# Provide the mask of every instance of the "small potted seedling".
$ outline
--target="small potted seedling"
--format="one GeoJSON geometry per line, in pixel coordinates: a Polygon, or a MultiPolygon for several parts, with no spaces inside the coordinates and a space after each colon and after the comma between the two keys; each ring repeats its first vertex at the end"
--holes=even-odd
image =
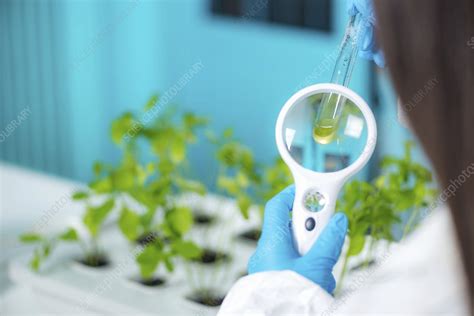
{"type": "Polygon", "coordinates": [[[402,214],[409,213],[409,218],[404,227],[402,238],[411,231],[421,210],[427,207],[437,192],[431,186],[432,179],[431,172],[420,164],[413,161],[411,151],[413,144],[409,141],[405,145],[405,155],[401,158],[390,156],[384,157],[381,162],[381,174],[371,182],[355,180],[347,184],[344,188],[342,196],[337,203],[337,209],[342,211],[347,215],[349,222],[348,241],[347,250],[343,258],[342,270],[338,283],[338,290],[342,287],[344,277],[347,271],[349,259],[358,256],[367,247],[367,251],[363,261],[350,269],[354,271],[365,268],[376,262],[373,252],[380,241],[392,242],[398,239],[393,234],[393,225],[402,222],[402,214]]]}
{"type": "Polygon", "coordinates": [[[114,184],[109,178],[104,177],[89,183],[89,191],[82,191],[74,193],[72,198],[77,201],[81,201],[85,203],[85,211],[82,217],[82,223],[81,227],[86,234],[79,234],[75,228],[69,228],[65,233],[52,237],[48,237],[32,234],[22,235],[20,239],[24,242],[38,242],[39,246],[34,252],[33,260],[31,263],[32,270],[38,270],[40,265],[51,253],[58,241],[62,241],[77,242],[83,251],[82,257],[77,259],[78,262],[88,267],[99,268],[108,266],[110,262],[106,254],[99,245],[99,239],[104,221],[108,218],[115,207],[115,197],[112,193],[114,184]]]}
{"type": "Polygon", "coordinates": [[[79,239],[77,233],[74,229],[70,228],[64,232],[56,235],[50,236],[34,232],[25,233],[20,236],[20,241],[26,244],[32,244],[36,245],[33,255],[29,263],[30,267],[33,271],[38,272],[44,262],[50,255],[56,246],[61,242],[77,242],[79,239]]]}
{"type": "MultiPolygon", "coordinates": [[[[230,267],[233,259],[228,251],[228,245],[224,245],[218,246],[214,245],[210,246],[202,246],[201,254],[186,264],[185,268],[190,290],[185,296],[186,300],[200,305],[206,307],[215,307],[220,306],[225,296],[226,289],[233,280],[230,267]]],[[[223,237],[215,237],[221,239],[223,237]]]]}
{"type": "MultiPolygon", "coordinates": [[[[217,146],[216,158],[219,163],[219,167],[217,183],[217,188],[225,194],[235,199],[236,203],[241,214],[244,219],[249,219],[252,206],[262,204],[257,202],[255,189],[261,181],[258,165],[254,162],[254,156],[250,148],[235,140],[233,136],[233,130],[229,128],[225,130],[221,136],[208,135],[209,139],[217,146]]],[[[249,232],[244,232],[243,235],[254,239],[258,239],[259,235],[254,233],[256,229],[252,228],[249,232]]]]}
{"type": "Polygon", "coordinates": [[[156,272],[161,265],[164,265],[169,274],[174,271],[175,262],[177,258],[181,258],[185,260],[192,260],[200,257],[202,251],[194,242],[184,239],[184,235],[188,232],[192,225],[192,215],[190,210],[184,207],[175,207],[174,209],[168,210],[157,230],[162,232],[161,237],[155,237],[149,242],[145,244],[144,248],[136,257],[136,262],[139,267],[140,273],[140,278],[135,280],[144,285],[150,287],[162,286],[167,281],[163,275],[157,275],[156,272]]]}
{"type": "MultiPolygon", "coordinates": [[[[113,122],[113,139],[116,144],[125,148],[136,148],[137,141],[143,140],[152,155],[152,162],[148,164],[152,172],[150,180],[126,192],[146,211],[141,212],[138,219],[140,226],[139,236],[133,236],[140,245],[156,237],[161,238],[155,228],[155,219],[157,211],[161,209],[164,213],[169,205],[173,205],[173,201],[180,192],[195,192],[201,195],[206,194],[206,187],[200,182],[182,176],[188,164],[186,157],[188,146],[197,141],[197,132],[207,124],[207,119],[195,115],[191,113],[184,113],[178,121],[172,108],[144,124],[139,121],[132,113],[125,113],[113,122]]],[[[152,118],[153,113],[152,109],[160,99],[155,95],[150,98],[145,107],[145,114],[152,118]]],[[[128,219],[122,216],[121,227],[128,219]]],[[[124,233],[126,237],[130,239],[130,234],[124,233]]]]}
{"type": "MultiPolygon", "coordinates": [[[[127,113],[115,120],[113,126],[115,143],[125,148],[135,148],[137,141],[143,140],[143,144],[152,154],[152,162],[148,164],[151,174],[139,181],[135,181],[135,186],[125,193],[135,202],[123,206],[118,222],[121,231],[128,240],[133,241],[144,247],[143,251],[136,256],[136,262],[140,271],[140,276],[136,281],[147,286],[156,286],[164,284],[165,278],[156,276],[156,272],[162,264],[171,273],[174,266],[173,259],[180,257],[186,260],[196,257],[201,252],[193,242],[184,240],[184,236],[189,230],[193,223],[193,217],[191,211],[178,203],[177,196],[188,191],[202,195],[206,193],[206,187],[198,181],[189,179],[183,175],[188,164],[186,157],[188,146],[196,142],[198,130],[207,124],[207,120],[190,113],[186,113],[177,120],[174,115],[174,111],[168,111],[145,124],[139,124],[133,114],[127,113]]],[[[153,96],[148,102],[144,110],[149,111],[158,101],[158,96],[153,96]]]]}

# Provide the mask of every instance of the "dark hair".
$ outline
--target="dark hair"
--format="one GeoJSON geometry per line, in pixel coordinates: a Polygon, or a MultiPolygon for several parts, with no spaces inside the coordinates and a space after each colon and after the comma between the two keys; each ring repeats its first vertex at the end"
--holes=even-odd
{"type": "Polygon", "coordinates": [[[406,109],[411,125],[432,162],[442,190],[455,187],[447,199],[454,221],[467,279],[471,311],[474,312],[473,296],[474,282],[474,115],[474,0],[376,0],[375,4],[378,22],[377,37],[385,54],[387,65],[395,87],[403,104],[411,104],[406,109]],[[427,83],[431,88],[427,92],[427,83]],[[412,102],[417,94],[416,102],[412,102]]]}

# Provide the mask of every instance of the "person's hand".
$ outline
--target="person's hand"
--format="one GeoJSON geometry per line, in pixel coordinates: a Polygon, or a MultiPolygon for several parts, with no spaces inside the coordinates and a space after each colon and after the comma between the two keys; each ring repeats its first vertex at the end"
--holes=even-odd
{"type": "Polygon", "coordinates": [[[338,213],[334,215],[313,246],[304,256],[300,256],[294,247],[290,224],[290,212],[292,208],[295,193],[294,186],[290,186],[271,199],[266,205],[265,210],[262,234],[255,252],[249,260],[248,269],[249,274],[266,271],[285,270],[291,270],[301,275],[317,284],[323,288],[330,294],[334,291],[336,284],[332,271],[339,257],[344,241],[348,225],[347,217],[342,213],[338,213]]]}
{"type": "Polygon", "coordinates": [[[361,31],[362,39],[359,55],[361,57],[369,60],[373,60],[379,67],[384,67],[385,63],[384,57],[382,52],[377,45],[375,38],[374,29],[376,21],[372,0],[347,0],[347,6],[348,14],[352,16],[360,13],[364,24],[361,31]]]}

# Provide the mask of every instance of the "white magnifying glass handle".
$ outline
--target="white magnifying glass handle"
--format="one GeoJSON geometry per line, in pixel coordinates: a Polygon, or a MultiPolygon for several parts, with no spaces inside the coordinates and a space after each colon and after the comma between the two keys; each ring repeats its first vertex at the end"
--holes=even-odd
{"type": "Polygon", "coordinates": [[[341,181],[335,183],[334,179],[327,179],[321,178],[318,184],[308,181],[303,177],[295,176],[295,199],[293,204],[292,219],[292,229],[295,247],[298,251],[300,255],[306,254],[311,248],[327,224],[334,213],[338,194],[340,189],[340,185],[341,181]]]}
{"type": "Polygon", "coordinates": [[[292,214],[292,228],[295,246],[299,253],[303,255],[309,251],[329,221],[335,211],[337,198],[340,191],[345,182],[364,167],[370,158],[374,150],[377,137],[376,123],[372,112],[366,102],[353,91],[341,85],[328,83],[313,85],[297,92],[286,102],[279,115],[276,126],[276,142],[280,154],[292,173],[295,183],[295,197],[292,214]],[[336,95],[338,99],[345,98],[345,105],[341,117],[335,124],[331,125],[331,129],[327,142],[319,142],[314,136],[314,119],[321,102],[328,95],[336,95]]]}

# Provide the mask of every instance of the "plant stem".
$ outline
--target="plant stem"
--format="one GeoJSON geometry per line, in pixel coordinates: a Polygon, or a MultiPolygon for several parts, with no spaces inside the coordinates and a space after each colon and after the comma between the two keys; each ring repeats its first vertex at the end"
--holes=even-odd
{"type": "Polygon", "coordinates": [[[419,210],[418,208],[415,208],[412,212],[408,221],[404,228],[403,234],[401,239],[403,240],[410,231],[413,225],[413,223],[416,218],[418,214],[419,210]]]}
{"type": "Polygon", "coordinates": [[[364,266],[366,269],[369,265],[369,264],[371,257],[374,245],[374,240],[373,236],[369,236],[371,237],[369,243],[368,249],[366,257],[364,261],[364,266]]]}
{"type": "Polygon", "coordinates": [[[89,262],[92,266],[96,266],[98,265],[99,253],[97,240],[96,238],[92,238],[91,241],[91,251],[88,258],[89,262]]]}
{"type": "MultiPolygon", "coordinates": [[[[347,266],[349,257],[349,253],[347,252],[344,258],[343,265],[339,280],[335,291],[335,295],[339,294],[339,293],[342,288],[343,281],[345,277],[347,270],[347,266]]],[[[350,247],[350,240],[348,243],[348,250],[350,247]]]]}

